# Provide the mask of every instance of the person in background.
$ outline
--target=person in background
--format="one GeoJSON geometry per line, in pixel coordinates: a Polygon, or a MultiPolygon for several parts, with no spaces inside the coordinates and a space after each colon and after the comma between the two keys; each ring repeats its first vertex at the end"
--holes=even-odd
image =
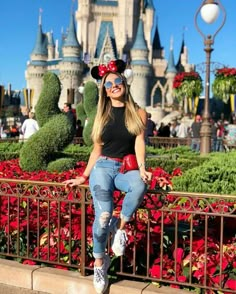
{"type": "Polygon", "coordinates": [[[163,137],[170,137],[170,128],[171,124],[169,123],[165,125],[164,124],[163,133],[163,137]]]}
{"type": "Polygon", "coordinates": [[[21,109],[21,114],[20,114],[18,127],[19,131],[19,141],[23,140],[23,137],[22,126],[25,120],[29,118],[29,112],[27,109],[23,111],[21,109]]]}
{"type": "Polygon", "coordinates": [[[200,150],[200,131],[202,122],[201,117],[200,115],[196,115],[195,120],[192,124],[190,129],[191,137],[192,137],[191,148],[194,151],[199,152],[200,150]]]}
{"type": "Polygon", "coordinates": [[[211,140],[212,142],[211,151],[214,152],[216,151],[217,135],[217,126],[214,120],[212,119],[210,119],[211,127],[211,140]]]}
{"type": "Polygon", "coordinates": [[[218,120],[217,124],[216,141],[216,151],[219,152],[223,151],[224,149],[223,145],[223,141],[225,130],[225,128],[222,120],[218,120]]]}
{"type": "Polygon", "coordinates": [[[177,129],[176,137],[181,138],[186,138],[188,135],[188,129],[183,120],[181,120],[178,126],[178,131],[177,129]]]}
{"type": "Polygon", "coordinates": [[[83,130],[82,123],[80,119],[78,119],[76,123],[76,132],[75,136],[78,137],[82,137],[83,135],[83,130]]]}
{"type": "Polygon", "coordinates": [[[25,120],[21,128],[23,136],[23,139],[26,140],[32,136],[35,133],[39,130],[39,126],[37,122],[34,118],[34,114],[33,112],[29,112],[29,118],[25,120]]]}
{"type": "Polygon", "coordinates": [[[20,122],[21,126],[22,126],[25,120],[29,118],[29,111],[27,110],[23,111],[21,111],[20,118],[20,122]]]}
{"type": "Polygon", "coordinates": [[[177,120],[175,120],[171,122],[170,129],[170,137],[176,137],[177,135],[178,130],[179,126],[177,120]]]}
{"type": "Polygon", "coordinates": [[[156,131],[156,126],[155,122],[151,119],[151,115],[152,117],[151,113],[146,114],[148,115],[147,126],[145,134],[146,144],[149,145],[150,145],[149,137],[153,137],[154,135],[155,129],[156,131]]]}
{"type": "Polygon", "coordinates": [[[14,138],[19,136],[19,131],[16,124],[15,124],[11,126],[10,125],[9,134],[10,138],[14,138]]]}
{"type": "Polygon", "coordinates": [[[97,293],[104,293],[108,285],[108,277],[107,272],[110,265],[110,259],[106,252],[106,248],[109,232],[113,232],[112,244],[111,248],[116,256],[124,255],[127,238],[125,227],[126,223],[132,218],[133,214],[142,202],[147,188],[147,184],[151,177],[151,173],[146,171],[145,162],[145,132],[147,121],[147,113],[136,104],[130,94],[125,76],[121,73],[125,70],[126,64],[121,60],[109,62],[109,66],[104,71],[104,65],[92,67],[91,74],[97,80],[101,79],[99,100],[95,119],[92,132],[92,136],[94,144],[88,163],[83,175],[75,179],[64,181],[64,185],[73,187],[84,183],[89,178],[89,184],[95,211],[95,217],[93,225],[93,255],[95,259],[94,266],[94,286],[97,293]],[[119,219],[113,216],[113,193],[115,189],[120,190],[126,193],[123,202],[119,219]],[[128,171],[124,173],[119,172],[122,165],[123,157],[129,154],[135,154],[137,159],[138,169],[128,171]]]}
{"type": "Polygon", "coordinates": [[[64,113],[65,113],[72,124],[73,128],[74,128],[74,132],[76,132],[76,116],[72,110],[72,107],[70,103],[64,103],[63,109],[64,113]]]}
{"type": "Polygon", "coordinates": [[[165,125],[162,121],[158,129],[157,134],[158,137],[165,137],[165,125]]]}

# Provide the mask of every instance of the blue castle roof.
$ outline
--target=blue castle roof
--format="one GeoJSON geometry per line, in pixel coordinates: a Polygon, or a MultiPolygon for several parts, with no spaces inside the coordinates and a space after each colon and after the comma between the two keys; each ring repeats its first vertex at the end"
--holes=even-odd
{"type": "Polygon", "coordinates": [[[80,47],[80,45],[77,39],[75,26],[74,19],[74,14],[71,14],[69,27],[68,32],[68,33],[64,42],[63,47],[80,47]]]}
{"type": "Polygon", "coordinates": [[[42,31],[42,26],[43,25],[39,24],[38,29],[36,40],[35,46],[32,52],[32,54],[43,55],[47,55],[47,46],[48,42],[47,37],[42,31]]]}
{"type": "Polygon", "coordinates": [[[146,41],[144,37],[144,34],[143,21],[141,18],[139,21],[137,33],[135,41],[133,46],[132,49],[147,50],[147,46],[146,41]]]}
{"type": "Polygon", "coordinates": [[[171,49],[170,52],[169,56],[168,63],[166,71],[166,73],[170,72],[171,73],[177,73],[177,70],[175,66],[174,58],[173,49],[171,49]]]}
{"type": "Polygon", "coordinates": [[[115,37],[113,26],[113,25],[112,21],[102,21],[101,24],[99,33],[98,37],[96,50],[95,54],[95,58],[97,58],[100,56],[104,42],[106,35],[107,31],[109,35],[110,36],[112,45],[114,52],[115,57],[117,58],[117,50],[116,46],[115,37]]]}

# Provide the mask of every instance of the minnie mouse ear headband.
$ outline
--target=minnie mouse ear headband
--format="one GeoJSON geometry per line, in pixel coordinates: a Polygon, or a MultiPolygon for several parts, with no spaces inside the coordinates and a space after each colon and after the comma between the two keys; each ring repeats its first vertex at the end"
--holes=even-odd
{"type": "Polygon", "coordinates": [[[120,73],[120,74],[124,72],[126,68],[126,64],[123,60],[119,59],[117,60],[111,60],[107,65],[103,64],[97,65],[99,66],[94,66],[91,70],[91,74],[93,78],[97,80],[101,80],[104,75],[109,72],[116,72],[120,73]]]}

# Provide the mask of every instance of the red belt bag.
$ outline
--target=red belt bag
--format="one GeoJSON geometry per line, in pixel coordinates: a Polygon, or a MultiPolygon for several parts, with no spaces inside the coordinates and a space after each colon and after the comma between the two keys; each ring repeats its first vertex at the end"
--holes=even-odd
{"type": "Polygon", "coordinates": [[[136,157],[137,156],[133,154],[129,154],[123,157],[122,165],[120,169],[120,173],[126,173],[128,171],[134,170],[138,170],[139,168],[136,157]]]}

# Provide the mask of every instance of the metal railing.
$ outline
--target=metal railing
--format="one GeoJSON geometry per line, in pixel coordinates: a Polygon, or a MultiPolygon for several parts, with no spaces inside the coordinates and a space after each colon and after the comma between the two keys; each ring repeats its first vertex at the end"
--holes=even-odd
{"type": "MultiPolygon", "coordinates": [[[[150,145],[156,148],[164,147],[165,148],[170,148],[180,146],[190,146],[192,138],[188,137],[186,138],[168,137],[149,137],[149,139],[150,145]]],[[[83,138],[81,137],[75,137],[73,141],[74,144],[78,144],[83,145],[84,143],[83,138]]]]}
{"type": "MultiPolygon", "coordinates": [[[[167,148],[171,148],[179,146],[190,146],[191,144],[191,139],[190,137],[186,138],[182,138],[162,137],[149,137],[149,139],[150,145],[156,148],[160,148],[162,147],[167,148]]],[[[24,142],[24,139],[20,139],[17,137],[13,138],[8,138],[0,139],[0,143],[9,142],[24,142]]],[[[74,137],[73,141],[72,142],[73,144],[77,144],[81,146],[85,144],[84,143],[83,137],[74,137]]]]}
{"type": "Polygon", "coordinates": [[[181,146],[190,146],[191,144],[192,138],[188,137],[186,138],[168,137],[149,137],[149,139],[150,145],[156,148],[171,148],[181,146]]]}
{"type": "MultiPolygon", "coordinates": [[[[224,195],[172,192],[167,194],[159,191],[148,191],[142,204],[126,228],[129,239],[124,257],[114,259],[116,274],[120,277],[171,284],[187,288],[201,288],[206,294],[209,289],[226,293],[236,293],[236,287],[232,290],[232,281],[231,277],[234,273],[236,261],[236,244],[235,240],[236,228],[236,196],[224,195]]],[[[0,256],[15,259],[23,263],[47,265],[55,267],[77,269],[84,275],[93,270],[92,243],[92,235],[93,211],[91,195],[87,185],[83,185],[76,189],[67,190],[61,183],[26,181],[7,179],[0,179],[0,256]]],[[[115,211],[118,216],[124,194],[117,192],[115,199],[116,205],[115,211]]],[[[109,254],[113,255],[109,244],[107,249],[109,254]]]]}

